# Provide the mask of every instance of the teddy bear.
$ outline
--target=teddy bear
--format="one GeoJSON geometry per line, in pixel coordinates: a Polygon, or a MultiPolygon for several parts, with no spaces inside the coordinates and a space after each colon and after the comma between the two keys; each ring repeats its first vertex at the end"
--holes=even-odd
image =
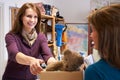
{"type": "Polygon", "coordinates": [[[83,58],[79,53],[71,51],[72,50],[68,49],[64,51],[63,54],[62,60],[56,62],[48,65],[47,64],[46,71],[59,71],[57,70],[62,71],[76,71],[80,70],[80,66],[83,64],[84,60],[83,58]]]}

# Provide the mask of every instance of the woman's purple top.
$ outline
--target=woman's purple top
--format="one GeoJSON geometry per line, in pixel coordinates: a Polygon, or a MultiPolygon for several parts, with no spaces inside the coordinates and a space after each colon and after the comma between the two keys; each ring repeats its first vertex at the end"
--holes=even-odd
{"type": "Polygon", "coordinates": [[[47,40],[44,34],[39,33],[36,40],[32,46],[29,46],[25,40],[22,36],[23,35],[18,34],[8,33],[5,38],[7,50],[8,52],[8,62],[3,76],[3,80],[12,80],[10,79],[19,80],[33,80],[37,77],[36,76],[31,74],[29,67],[30,66],[22,65],[17,63],[15,57],[18,52],[21,52],[25,54],[26,55],[41,59],[43,59],[46,63],[48,59],[53,56],[51,52],[49,47],[48,46],[47,40]]]}

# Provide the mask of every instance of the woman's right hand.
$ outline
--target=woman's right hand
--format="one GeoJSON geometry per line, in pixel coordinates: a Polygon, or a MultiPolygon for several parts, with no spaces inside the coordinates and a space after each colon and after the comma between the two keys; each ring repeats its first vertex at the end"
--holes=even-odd
{"type": "Polygon", "coordinates": [[[40,73],[43,69],[40,65],[41,64],[45,62],[43,60],[34,58],[34,59],[31,60],[30,65],[30,72],[34,75],[36,75],[40,73]]]}
{"type": "Polygon", "coordinates": [[[16,56],[16,59],[17,63],[25,65],[29,65],[30,67],[30,72],[34,75],[35,75],[41,72],[43,69],[40,65],[41,64],[45,62],[41,59],[37,59],[33,57],[29,56],[26,55],[20,52],[18,52],[16,56]]]}

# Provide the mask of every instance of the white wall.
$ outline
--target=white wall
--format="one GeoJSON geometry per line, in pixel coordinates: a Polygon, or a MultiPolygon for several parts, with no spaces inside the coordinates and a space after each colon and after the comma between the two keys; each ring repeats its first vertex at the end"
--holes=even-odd
{"type": "Polygon", "coordinates": [[[1,34],[0,39],[0,65],[1,63],[0,67],[1,71],[0,69],[0,80],[1,80],[1,76],[4,71],[5,63],[3,63],[7,61],[6,56],[7,55],[3,52],[5,51],[4,48],[5,50],[4,45],[4,28],[3,30],[4,26],[4,21],[3,20],[4,16],[3,18],[4,14],[4,6],[1,2],[0,5],[0,36],[1,34]]]}
{"type": "Polygon", "coordinates": [[[90,11],[90,0],[52,0],[55,2],[52,4],[56,4],[54,5],[59,8],[60,13],[65,19],[66,23],[86,23],[87,22],[86,18],[90,11]]]}

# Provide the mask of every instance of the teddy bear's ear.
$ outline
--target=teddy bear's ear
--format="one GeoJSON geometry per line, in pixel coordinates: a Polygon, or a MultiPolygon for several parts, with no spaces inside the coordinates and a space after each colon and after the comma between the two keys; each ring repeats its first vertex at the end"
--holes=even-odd
{"type": "Polygon", "coordinates": [[[71,54],[73,52],[71,50],[67,49],[63,52],[64,56],[67,55],[71,54]]]}
{"type": "Polygon", "coordinates": [[[79,63],[83,64],[84,62],[84,58],[81,56],[79,56],[79,63]]]}

